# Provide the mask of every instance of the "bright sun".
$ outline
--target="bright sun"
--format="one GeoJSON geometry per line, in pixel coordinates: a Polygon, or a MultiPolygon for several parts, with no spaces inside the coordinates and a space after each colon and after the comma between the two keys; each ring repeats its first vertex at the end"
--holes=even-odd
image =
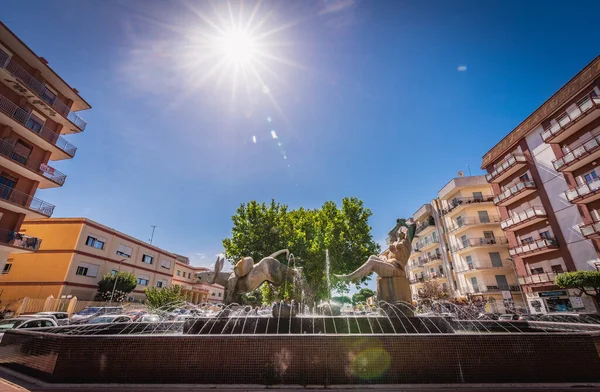
{"type": "Polygon", "coordinates": [[[257,52],[255,43],[252,37],[246,32],[236,29],[227,32],[223,37],[219,38],[218,46],[229,63],[242,65],[250,63],[253,59],[257,52]]]}

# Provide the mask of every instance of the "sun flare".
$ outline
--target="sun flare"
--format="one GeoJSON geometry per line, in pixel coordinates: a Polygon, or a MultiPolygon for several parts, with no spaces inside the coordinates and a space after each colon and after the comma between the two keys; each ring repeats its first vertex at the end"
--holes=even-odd
{"type": "Polygon", "coordinates": [[[216,40],[217,50],[221,52],[228,63],[240,65],[245,65],[250,63],[255,57],[257,53],[257,49],[253,37],[247,32],[238,29],[234,29],[224,34],[223,36],[216,40]]]}

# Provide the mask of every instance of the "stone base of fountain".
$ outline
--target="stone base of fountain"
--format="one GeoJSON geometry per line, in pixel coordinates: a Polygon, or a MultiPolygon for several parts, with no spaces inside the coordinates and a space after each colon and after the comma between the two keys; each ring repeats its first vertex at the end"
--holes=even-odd
{"type": "Polygon", "coordinates": [[[377,277],[377,296],[379,301],[384,301],[391,304],[401,301],[407,303],[412,303],[409,280],[405,277],[397,277],[387,278],[377,277]]]}

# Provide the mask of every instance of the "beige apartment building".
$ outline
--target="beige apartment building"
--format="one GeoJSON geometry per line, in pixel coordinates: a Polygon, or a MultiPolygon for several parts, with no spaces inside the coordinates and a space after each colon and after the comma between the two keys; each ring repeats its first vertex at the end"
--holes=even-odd
{"type": "Polygon", "coordinates": [[[36,253],[11,254],[7,262],[10,267],[0,275],[0,300],[16,299],[25,297],[36,298],[45,298],[51,295],[58,299],[75,295],[78,299],[92,300],[97,292],[97,285],[103,275],[120,271],[132,272],[136,277],[138,285],[130,295],[132,301],[145,299],[144,289],[150,287],[166,287],[175,284],[183,286],[186,299],[191,303],[214,302],[221,302],[223,298],[223,287],[216,285],[212,286],[195,282],[195,274],[207,268],[191,266],[187,258],[164,250],[86,218],[54,218],[25,221],[21,230],[29,235],[45,239],[36,253]]]}

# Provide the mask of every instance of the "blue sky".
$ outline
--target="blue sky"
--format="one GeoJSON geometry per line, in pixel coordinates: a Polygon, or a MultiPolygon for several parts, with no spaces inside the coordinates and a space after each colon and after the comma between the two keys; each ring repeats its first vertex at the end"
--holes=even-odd
{"type": "MultiPolygon", "coordinates": [[[[54,216],[85,216],[147,241],[155,224],[155,245],[189,256],[196,265],[211,265],[231,227],[230,217],[242,201],[275,199],[293,207],[318,207],[325,201],[354,195],[364,200],[374,214],[371,221],[374,238],[381,241],[397,217],[410,215],[460,170],[478,175],[482,155],[598,54],[598,2],[583,1],[572,7],[559,2],[521,1],[263,1],[252,23],[265,53],[259,75],[234,84],[231,70],[222,67],[211,75],[210,70],[219,61],[209,58],[196,38],[216,33],[211,24],[228,25],[228,3],[145,1],[4,1],[1,19],[87,99],[94,108],[79,114],[89,122],[85,132],[67,138],[79,148],[75,159],[54,164],[68,176],[64,188],[38,191],[38,197],[57,205],[54,216]]],[[[256,3],[245,2],[241,19],[248,20],[256,3]]],[[[230,6],[236,15],[242,3],[231,1],[230,6]]]]}

